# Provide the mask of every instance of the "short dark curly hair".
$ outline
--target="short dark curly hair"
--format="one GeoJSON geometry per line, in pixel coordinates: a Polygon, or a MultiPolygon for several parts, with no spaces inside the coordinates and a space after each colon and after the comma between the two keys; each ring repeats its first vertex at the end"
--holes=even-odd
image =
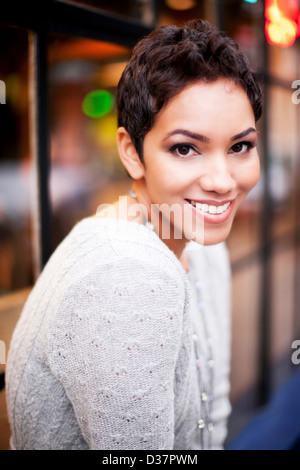
{"type": "Polygon", "coordinates": [[[150,131],[159,112],[169,100],[180,92],[189,84],[198,81],[212,82],[220,78],[230,78],[243,87],[251,103],[256,122],[260,117],[262,112],[262,93],[258,78],[250,66],[246,57],[236,42],[204,20],[190,20],[181,27],[175,25],[158,27],[147,36],[140,40],[134,48],[131,58],[126,66],[119,82],[117,103],[118,109],[118,125],[124,127],[130,135],[140,159],[143,161],[143,143],[146,133],[150,131]]]}

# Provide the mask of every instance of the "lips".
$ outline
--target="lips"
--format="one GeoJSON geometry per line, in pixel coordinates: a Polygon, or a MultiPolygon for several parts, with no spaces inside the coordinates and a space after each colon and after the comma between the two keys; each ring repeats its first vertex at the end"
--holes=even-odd
{"type": "Polygon", "coordinates": [[[186,199],[187,202],[192,205],[193,211],[197,214],[202,214],[205,221],[213,223],[217,223],[225,221],[230,215],[232,211],[234,204],[235,200],[220,201],[206,200],[201,202],[196,200],[186,199]]]}

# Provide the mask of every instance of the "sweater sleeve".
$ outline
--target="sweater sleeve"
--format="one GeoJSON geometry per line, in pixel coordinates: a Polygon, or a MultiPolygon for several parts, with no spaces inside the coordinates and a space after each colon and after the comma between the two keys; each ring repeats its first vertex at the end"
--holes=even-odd
{"type": "Polygon", "coordinates": [[[172,449],[174,440],[174,385],[175,367],[182,340],[185,292],[180,276],[154,264],[146,264],[131,257],[102,265],[95,265],[80,276],[64,292],[56,312],[52,314],[48,325],[46,338],[48,360],[52,371],[61,383],[72,405],[83,436],[90,449],[172,449]]]}

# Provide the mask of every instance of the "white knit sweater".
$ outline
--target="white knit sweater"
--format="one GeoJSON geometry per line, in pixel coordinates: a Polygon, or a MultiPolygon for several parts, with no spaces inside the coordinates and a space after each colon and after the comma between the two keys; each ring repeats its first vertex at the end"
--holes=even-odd
{"type": "Polygon", "coordinates": [[[190,270],[188,276],[178,259],[156,234],[144,226],[124,220],[86,218],[77,224],[56,250],[39,278],[28,299],[14,333],[9,352],[6,373],[7,402],[12,435],[11,448],[18,449],[93,449],[117,450],[150,449],[154,450],[175,449],[201,449],[200,434],[197,423],[201,413],[200,394],[193,340],[193,335],[198,335],[200,346],[202,381],[208,380],[206,366],[207,344],[191,276],[202,283],[202,298],[214,353],[214,396],[212,418],[214,423],[213,448],[222,448],[226,433],[226,421],[231,408],[228,400],[230,349],[230,274],[227,253],[223,244],[204,248],[191,242],[189,246],[190,270]]]}

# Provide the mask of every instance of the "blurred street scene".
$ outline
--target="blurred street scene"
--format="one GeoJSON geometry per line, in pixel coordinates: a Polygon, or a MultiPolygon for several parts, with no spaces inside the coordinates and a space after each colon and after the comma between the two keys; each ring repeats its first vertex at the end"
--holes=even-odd
{"type": "MultiPolygon", "coordinates": [[[[109,203],[128,191],[131,183],[118,157],[115,136],[117,127],[115,101],[117,84],[135,41],[159,24],[179,24],[191,18],[203,18],[225,31],[238,42],[259,74],[264,91],[264,113],[257,127],[260,133],[259,148],[261,163],[261,180],[241,206],[227,243],[232,266],[232,382],[231,397],[233,409],[229,427],[228,443],[232,442],[255,414],[270,401],[276,390],[300,369],[292,360],[292,343],[300,338],[300,261],[299,252],[300,230],[300,139],[299,135],[300,113],[300,80],[300,76],[299,1],[261,0],[93,0],[26,2],[27,11],[37,10],[35,17],[41,19],[39,24],[31,22],[28,13],[18,10],[20,2],[11,1],[11,7],[0,16],[0,80],[5,84],[0,97],[1,146],[0,155],[0,340],[5,342],[7,349],[12,330],[28,293],[45,261],[78,220],[86,216],[93,215],[100,204],[109,203]]],[[[0,395],[0,424],[5,426],[4,391],[0,395]]],[[[7,435],[0,430],[0,450],[7,445],[7,435]]]]}

